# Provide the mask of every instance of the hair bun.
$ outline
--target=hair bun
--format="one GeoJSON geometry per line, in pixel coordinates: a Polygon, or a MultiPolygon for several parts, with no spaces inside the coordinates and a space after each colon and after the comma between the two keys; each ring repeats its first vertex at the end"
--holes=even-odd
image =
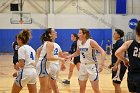
{"type": "Polygon", "coordinates": [[[31,38],[30,30],[28,29],[24,29],[22,32],[23,36],[27,36],[27,37],[31,38]]]}

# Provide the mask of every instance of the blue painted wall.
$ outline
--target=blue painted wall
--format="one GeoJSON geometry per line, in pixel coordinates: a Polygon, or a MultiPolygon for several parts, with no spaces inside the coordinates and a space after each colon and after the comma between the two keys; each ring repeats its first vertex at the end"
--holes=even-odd
{"type": "MultiPolygon", "coordinates": [[[[0,29],[0,53],[11,52],[13,52],[12,47],[12,42],[15,41],[15,36],[22,30],[20,29],[0,29]]],[[[58,39],[57,37],[56,41],[61,47],[63,51],[68,51],[70,48],[72,43],[71,38],[71,34],[74,33],[78,33],[79,29],[56,29],[58,35],[58,39]]],[[[98,43],[100,45],[105,49],[106,45],[108,39],[110,39],[112,43],[112,29],[90,29],[90,33],[93,39],[95,39],[98,43]]],[[[40,37],[44,31],[44,29],[32,29],[32,39],[30,40],[29,45],[30,45],[36,50],[41,44],[40,37]]]]}

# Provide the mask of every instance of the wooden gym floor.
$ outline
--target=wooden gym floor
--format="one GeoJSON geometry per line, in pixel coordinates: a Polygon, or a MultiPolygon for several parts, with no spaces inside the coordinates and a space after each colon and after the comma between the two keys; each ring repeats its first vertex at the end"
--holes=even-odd
{"type": "MultiPolygon", "coordinates": [[[[1,54],[0,57],[0,93],[11,93],[11,89],[14,79],[12,76],[13,72],[15,72],[14,68],[13,70],[12,58],[12,54],[1,54]]],[[[66,65],[67,69],[65,71],[61,72],[60,72],[58,84],[60,91],[60,93],[79,93],[79,88],[77,76],[78,73],[76,68],[75,67],[74,71],[73,75],[71,79],[71,83],[68,87],[68,85],[63,85],[61,82],[60,84],[61,80],[66,79],[68,75],[69,63],[66,63],[66,65]]],[[[112,83],[111,76],[111,72],[107,67],[110,63],[110,55],[107,55],[106,59],[105,66],[104,70],[99,74],[99,80],[101,93],[115,93],[114,90],[112,83]]],[[[127,86],[127,76],[125,73],[124,79],[121,85],[122,91],[122,93],[128,93],[127,86]]],[[[87,82],[86,93],[94,93],[92,89],[89,81],[87,82]]],[[[27,87],[24,87],[20,93],[28,93],[27,87]]],[[[39,90],[39,83],[37,80],[37,87],[39,90]]]]}

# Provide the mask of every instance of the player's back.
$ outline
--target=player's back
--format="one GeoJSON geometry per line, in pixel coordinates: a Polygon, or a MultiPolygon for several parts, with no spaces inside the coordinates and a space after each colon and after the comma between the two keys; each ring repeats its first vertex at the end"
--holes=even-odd
{"type": "Polygon", "coordinates": [[[19,58],[17,59],[24,59],[25,61],[24,69],[26,67],[35,67],[33,65],[35,62],[35,51],[31,46],[27,45],[24,45],[20,47],[18,51],[18,54],[19,58]]]}
{"type": "MultiPolygon", "coordinates": [[[[57,43],[53,43],[54,45],[53,55],[54,57],[58,57],[60,52],[62,52],[61,48],[57,43]]],[[[47,62],[52,62],[58,64],[59,64],[59,60],[54,60],[56,61],[49,61],[47,62]]]]}
{"type": "Polygon", "coordinates": [[[140,50],[139,52],[140,47],[140,43],[139,43],[135,40],[133,40],[133,41],[128,49],[128,53],[129,61],[130,66],[128,68],[129,72],[133,72],[131,73],[136,72],[140,72],[140,68],[139,70],[140,66],[140,50]]]}
{"type": "Polygon", "coordinates": [[[39,61],[44,60],[42,59],[46,58],[46,49],[47,41],[45,42],[44,43],[42,46],[41,52],[39,57],[39,61]]]}

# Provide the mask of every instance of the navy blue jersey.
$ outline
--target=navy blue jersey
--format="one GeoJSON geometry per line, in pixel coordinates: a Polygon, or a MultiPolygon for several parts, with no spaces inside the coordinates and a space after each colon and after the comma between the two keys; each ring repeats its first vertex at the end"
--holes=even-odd
{"type": "MultiPolygon", "coordinates": [[[[77,41],[74,41],[71,46],[71,50],[69,52],[70,54],[74,54],[72,53],[76,52],[77,48],[77,41]]],[[[80,56],[76,56],[78,57],[74,57],[74,63],[77,59],[78,62],[78,59],[80,63],[80,56]]]]}
{"type": "Polygon", "coordinates": [[[13,63],[15,66],[18,61],[18,47],[19,49],[18,44],[16,40],[13,44],[13,47],[12,45],[14,53],[13,58],[13,63]]]}
{"type": "Polygon", "coordinates": [[[77,48],[77,41],[74,41],[71,46],[71,50],[69,52],[70,54],[74,54],[72,53],[76,52],[77,48]]]}
{"type": "Polygon", "coordinates": [[[124,42],[123,39],[121,39],[117,41],[115,42],[117,43],[113,44],[112,53],[112,57],[111,55],[112,59],[111,57],[112,61],[112,66],[116,63],[117,59],[117,57],[115,55],[116,50],[121,47],[124,42]]]}
{"type": "Polygon", "coordinates": [[[18,54],[18,44],[16,40],[13,44],[13,47],[12,45],[14,52],[14,54],[18,54]]]}
{"type": "Polygon", "coordinates": [[[140,43],[139,43],[135,40],[133,40],[133,41],[128,49],[128,54],[130,67],[129,65],[128,70],[131,74],[132,71],[132,73],[139,72],[140,72],[140,43]]]}

